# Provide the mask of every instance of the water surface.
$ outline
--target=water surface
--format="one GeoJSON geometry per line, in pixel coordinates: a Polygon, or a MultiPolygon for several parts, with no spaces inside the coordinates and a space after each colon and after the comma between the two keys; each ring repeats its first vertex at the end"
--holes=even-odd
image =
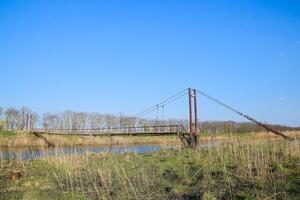
{"type": "Polygon", "coordinates": [[[119,153],[131,152],[136,153],[142,153],[156,151],[160,150],[167,147],[160,146],[156,145],[135,145],[131,146],[64,146],[44,148],[32,147],[0,148],[0,159],[11,160],[15,159],[20,160],[29,160],[36,159],[42,157],[57,157],[67,155],[78,155],[83,154],[87,152],[94,153],[106,152],[119,153]]]}
{"type": "MultiPolygon", "coordinates": [[[[149,145],[142,145],[122,146],[118,146],[115,145],[111,146],[69,146],[47,147],[24,147],[0,148],[0,159],[5,160],[30,160],[39,158],[44,157],[54,157],[65,156],[80,155],[88,152],[93,153],[107,152],[116,153],[123,153],[127,152],[140,153],[158,151],[162,149],[171,149],[171,146],[149,145]]],[[[199,147],[214,147],[220,144],[218,142],[210,142],[208,143],[200,144],[199,147]]]]}

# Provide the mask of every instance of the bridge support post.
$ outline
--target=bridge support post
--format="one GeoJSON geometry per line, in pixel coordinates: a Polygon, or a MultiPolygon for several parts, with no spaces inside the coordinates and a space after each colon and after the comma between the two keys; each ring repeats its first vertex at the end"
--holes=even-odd
{"type": "Polygon", "coordinates": [[[189,96],[189,117],[190,135],[191,139],[190,143],[190,147],[196,147],[198,143],[197,130],[198,126],[197,111],[197,103],[196,94],[196,90],[194,89],[189,88],[188,90],[189,96]],[[193,121],[193,113],[194,115],[194,124],[193,121]],[[193,106],[194,108],[194,113],[193,110],[193,106]],[[193,105],[192,103],[193,100],[193,105]]]}
{"type": "Polygon", "coordinates": [[[194,143],[196,147],[198,144],[198,123],[197,108],[197,102],[196,89],[193,89],[194,95],[193,93],[194,99],[194,124],[195,128],[194,133],[194,143]]]}
{"type": "Polygon", "coordinates": [[[32,115],[30,115],[28,116],[29,122],[29,126],[28,124],[29,128],[29,132],[32,132],[33,126],[32,119],[32,115]]]}
{"type": "Polygon", "coordinates": [[[29,126],[28,125],[29,121],[29,117],[27,113],[26,116],[26,132],[28,132],[28,128],[29,126]]]}
{"type": "Polygon", "coordinates": [[[191,144],[188,145],[192,146],[193,144],[193,124],[192,120],[193,122],[192,113],[192,89],[190,88],[188,88],[189,104],[189,130],[191,138],[191,144]]]}

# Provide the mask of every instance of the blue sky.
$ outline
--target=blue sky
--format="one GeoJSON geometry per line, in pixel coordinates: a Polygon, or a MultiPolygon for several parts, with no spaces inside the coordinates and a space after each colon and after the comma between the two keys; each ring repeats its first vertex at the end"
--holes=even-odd
{"type": "MultiPolygon", "coordinates": [[[[133,114],[189,86],[201,89],[262,121],[296,126],[300,125],[300,6],[300,1],[225,1],[142,1],[18,1],[0,0],[0,106],[28,107],[40,113],[48,111],[59,112],[68,109],[93,112],[133,114]]],[[[199,120],[244,120],[234,114],[199,96],[199,120]]],[[[187,100],[183,99],[165,109],[165,117],[185,118],[187,114],[187,100]]]]}

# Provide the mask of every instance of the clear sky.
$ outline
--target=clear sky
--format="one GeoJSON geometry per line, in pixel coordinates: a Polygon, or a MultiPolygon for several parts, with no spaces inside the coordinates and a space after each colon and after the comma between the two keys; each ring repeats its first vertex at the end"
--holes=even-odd
{"type": "MultiPolygon", "coordinates": [[[[300,2],[287,0],[243,1],[178,1],[174,0],[124,1],[77,0],[22,1],[0,0],[0,106],[28,107],[40,113],[48,111],[59,112],[68,109],[92,112],[133,114],[189,86],[201,89],[246,113],[266,122],[300,126],[300,2]]],[[[237,116],[219,106],[199,97],[199,120],[243,120],[237,116]]],[[[165,109],[165,117],[175,117],[182,118],[187,116],[187,99],[183,100],[165,109]]]]}

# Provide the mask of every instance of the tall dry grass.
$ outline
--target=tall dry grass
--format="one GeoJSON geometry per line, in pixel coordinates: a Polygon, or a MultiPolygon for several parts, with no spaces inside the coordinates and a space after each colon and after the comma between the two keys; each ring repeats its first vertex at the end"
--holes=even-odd
{"type": "Polygon", "coordinates": [[[144,144],[151,144],[172,145],[180,145],[180,140],[175,136],[66,136],[50,135],[46,135],[46,136],[48,140],[53,142],[58,145],[123,145],[144,144]]]}
{"type": "Polygon", "coordinates": [[[0,147],[9,147],[24,146],[46,146],[45,142],[40,138],[38,138],[35,136],[31,134],[27,133],[19,133],[14,136],[6,137],[1,137],[0,142],[0,147]]]}

